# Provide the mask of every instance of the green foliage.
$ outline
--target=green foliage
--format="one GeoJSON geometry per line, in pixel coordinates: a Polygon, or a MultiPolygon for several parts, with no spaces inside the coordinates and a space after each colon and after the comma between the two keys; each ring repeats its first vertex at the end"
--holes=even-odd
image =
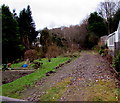
{"type": "Polygon", "coordinates": [[[2,48],[3,46],[2,50],[3,54],[1,55],[3,55],[2,60],[3,63],[10,62],[17,58],[21,56],[22,52],[21,48],[17,45],[20,45],[20,40],[19,29],[17,21],[14,19],[13,15],[10,11],[8,6],[2,5],[2,48]]]}
{"type": "Polygon", "coordinates": [[[120,71],[120,50],[115,58],[113,58],[113,65],[118,72],[120,71]]]}
{"type": "Polygon", "coordinates": [[[35,25],[32,18],[31,13],[32,15],[30,8],[30,6],[27,7],[27,9],[23,9],[20,13],[19,18],[15,12],[15,10],[13,10],[13,13],[11,13],[8,6],[2,5],[2,35],[2,44],[3,50],[2,48],[3,53],[2,62],[5,63],[11,62],[18,58],[19,58],[23,55],[23,51],[26,49],[30,49],[30,46],[32,42],[35,38],[37,36],[37,32],[35,30],[35,25]]]}
{"type": "Polygon", "coordinates": [[[20,12],[18,20],[20,33],[22,40],[22,42],[26,48],[26,49],[30,49],[30,46],[32,42],[36,37],[38,33],[36,32],[35,27],[35,22],[34,24],[31,14],[32,16],[32,13],[30,9],[30,6],[28,5],[26,10],[25,8],[20,12]]]}
{"type": "Polygon", "coordinates": [[[48,29],[46,28],[42,30],[41,33],[40,43],[41,43],[44,54],[45,53],[47,52],[47,49],[51,42],[50,43],[51,40],[48,29]]]}
{"type": "Polygon", "coordinates": [[[104,56],[104,49],[100,49],[99,52],[100,55],[103,56],[104,56]]]}
{"type": "Polygon", "coordinates": [[[105,56],[108,55],[108,50],[106,46],[107,45],[104,45],[100,47],[99,51],[98,51],[101,56],[105,56]]]}
{"type": "Polygon", "coordinates": [[[88,35],[86,37],[86,41],[85,41],[87,49],[88,48],[92,48],[96,45],[97,45],[99,38],[100,37],[104,35],[107,35],[107,27],[105,23],[104,24],[104,19],[100,16],[99,16],[97,12],[93,12],[95,13],[91,13],[89,18],[88,19],[88,35]]]}
{"type": "Polygon", "coordinates": [[[44,53],[42,49],[43,48],[36,47],[35,49],[37,53],[37,57],[40,58],[44,57],[44,53]]]}
{"type": "Polygon", "coordinates": [[[2,85],[0,88],[2,88],[2,91],[1,90],[0,92],[2,92],[2,94],[2,95],[15,98],[20,98],[20,93],[27,88],[33,86],[36,81],[41,79],[41,78],[45,77],[45,73],[46,73],[52,70],[56,70],[54,68],[58,66],[58,65],[63,63],[69,60],[71,58],[67,57],[60,57],[56,58],[52,58],[51,61],[52,62],[47,62],[49,61],[45,58],[41,59],[41,61],[37,60],[35,61],[38,61],[44,64],[42,66],[41,68],[36,70],[35,72],[20,78],[10,83],[2,85]]]}
{"type": "Polygon", "coordinates": [[[52,41],[54,44],[55,42],[57,46],[61,47],[65,46],[63,45],[63,41],[65,41],[65,39],[63,38],[58,37],[57,35],[53,35],[52,37],[52,41]]]}
{"type": "Polygon", "coordinates": [[[91,48],[95,46],[96,44],[97,46],[98,40],[98,36],[97,36],[92,32],[91,32],[87,35],[86,40],[86,44],[87,48],[91,48]]]}
{"type": "Polygon", "coordinates": [[[107,27],[105,23],[104,24],[104,19],[100,16],[99,16],[97,12],[93,12],[95,13],[91,13],[89,18],[88,21],[88,25],[89,23],[88,28],[89,31],[94,33],[96,36],[100,37],[104,35],[107,35],[107,27]]]}
{"type": "Polygon", "coordinates": [[[34,63],[33,68],[36,69],[40,68],[42,65],[42,63],[38,62],[32,62],[34,63]]]}

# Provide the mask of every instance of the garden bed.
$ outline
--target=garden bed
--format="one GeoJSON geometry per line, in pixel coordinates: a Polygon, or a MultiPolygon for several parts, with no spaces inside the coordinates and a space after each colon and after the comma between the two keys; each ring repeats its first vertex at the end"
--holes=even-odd
{"type": "Polygon", "coordinates": [[[34,70],[10,70],[2,72],[2,84],[10,83],[11,82],[19,78],[34,72],[34,70]]]}

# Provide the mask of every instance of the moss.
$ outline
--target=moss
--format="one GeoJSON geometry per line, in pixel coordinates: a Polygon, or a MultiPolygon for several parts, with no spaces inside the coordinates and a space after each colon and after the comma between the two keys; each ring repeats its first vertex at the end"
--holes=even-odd
{"type": "Polygon", "coordinates": [[[110,80],[103,80],[105,81],[101,80],[98,80],[98,82],[96,82],[90,87],[86,88],[86,90],[88,94],[88,100],[93,101],[118,101],[118,92],[117,94],[116,89],[115,82],[110,80]]]}

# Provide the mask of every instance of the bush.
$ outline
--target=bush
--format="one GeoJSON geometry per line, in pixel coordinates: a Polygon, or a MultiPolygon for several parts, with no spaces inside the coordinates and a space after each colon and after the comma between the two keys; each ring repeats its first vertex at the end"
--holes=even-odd
{"type": "Polygon", "coordinates": [[[72,42],[73,43],[68,43],[68,47],[67,52],[72,53],[73,53],[80,50],[77,44],[76,44],[72,42]]]}
{"type": "Polygon", "coordinates": [[[30,62],[31,62],[36,59],[44,57],[45,54],[43,53],[42,48],[38,47],[34,48],[36,49],[32,49],[25,51],[24,56],[24,60],[28,59],[30,62]]]}
{"type": "Polygon", "coordinates": [[[93,50],[98,51],[102,48],[98,45],[95,45],[92,49],[93,50]]]}
{"type": "Polygon", "coordinates": [[[86,47],[90,49],[94,47],[96,45],[97,45],[99,38],[100,37],[96,36],[93,32],[91,32],[87,35],[86,39],[85,44],[86,42],[86,47]]]}
{"type": "Polygon", "coordinates": [[[98,51],[101,56],[105,56],[108,55],[108,48],[105,47],[107,46],[101,46],[99,50],[100,51],[98,51]]]}
{"type": "Polygon", "coordinates": [[[99,54],[102,56],[104,56],[104,48],[101,47],[99,51],[99,54]]]}
{"type": "Polygon", "coordinates": [[[42,49],[41,47],[36,47],[35,49],[37,54],[36,54],[38,58],[41,58],[45,56],[45,54],[42,49]]]}
{"type": "Polygon", "coordinates": [[[117,55],[113,60],[113,68],[114,66],[116,70],[119,71],[120,71],[120,50],[117,55]]]}
{"type": "Polygon", "coordinates": [[[24,54],[24,59],[26,59],[24,60],[29,59],[29,61],[32,61],[38,58],[37,53],[37,51],[33,49],[29,49],[31,50],[27,50],[24,54]]]}
{"type": "Polygon", "coordinates": [[[63,53],[62,49],[57,46],[58,45],[53,44],[51,45],[47,48],[46,58],[47,57],[50,61],[50,58],[54,58],[62,54],[63,53]]]}
{"type": "Polygon", "coordinates": [[[38,62],[34,62],[34,67],[33,65],[34,69],[37,69],[41,67],[43,63],[38,62]]]}

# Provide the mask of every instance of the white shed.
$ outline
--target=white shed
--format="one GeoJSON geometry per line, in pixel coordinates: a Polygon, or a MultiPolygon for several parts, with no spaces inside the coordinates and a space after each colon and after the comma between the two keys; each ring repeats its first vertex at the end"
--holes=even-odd
{"type": "Polygon", "coordinates": [[[114,32],[108,35],[107,44],[107,45],[109,49],[110,50],[111,50],[115,55],[117,51],[120,50],[120,20],[119,23],[117,31],[114,32]]]}

